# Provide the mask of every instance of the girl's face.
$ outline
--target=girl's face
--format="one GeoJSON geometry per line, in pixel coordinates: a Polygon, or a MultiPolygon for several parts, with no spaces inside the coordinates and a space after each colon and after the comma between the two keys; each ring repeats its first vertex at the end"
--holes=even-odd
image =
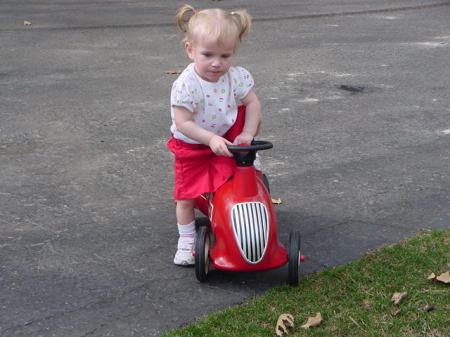
{"type": "Polygon", "coordinates": [[[185,45],[186,50],[189,57],[194,63],[194,67],[197,74],[203,79],[210,82],[217,82],[221,76],[227,73],[231,65],[233,54],[234,56],[235,41],[232,37],[219,44],[217,40],[206,37],[196,38],[195,43],[187,41],[185,45]]]}

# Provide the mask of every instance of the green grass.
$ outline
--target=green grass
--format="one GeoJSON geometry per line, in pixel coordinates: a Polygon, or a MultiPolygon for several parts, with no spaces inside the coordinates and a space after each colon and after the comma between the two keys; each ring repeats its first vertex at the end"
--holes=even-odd
{"type": "Polygon", "coordinates": [[[428,280],[427,276],[432,272],[438,275],[450,269],[450,230],[434,232],[423,232],[415,238],[366,254],[361,260],[345,265],[325,270],[302,279],[298,287],[281,286],[253,299],[247,304],[230,308],[220,312],[216,312],[187,326],[167,333],[164,337],[217,336],[229,337],[234,336],[244,337],[251,336],[260,337],[275,336],[275,327],[279,314],[290,313],[295,317],[295,326],[289,336],[397,336],[406,337],[420,336],[437,337],[450,336],[450,293],[448,284],[428,280]],[[324,319],[320,326],[306,330],[300,327],[311,316],[320,311],[324,319]],[[397,307],[390,301],[393,292],[409,292],[397,307]],[[422,310],[426,305],[433,306],[434,310],[428,311],[422,310]],[[401,309],[397,314],[395,308],[401,309]]]}

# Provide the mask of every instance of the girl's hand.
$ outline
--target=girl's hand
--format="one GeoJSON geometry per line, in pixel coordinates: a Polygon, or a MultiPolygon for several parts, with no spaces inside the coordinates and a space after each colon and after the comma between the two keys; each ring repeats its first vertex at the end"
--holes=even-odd
{"type": "Polygon", "coordinates": [[[232,153],[228,150],[227,145],[231,145],[233,144],[224,138],[217,135],[214,135],[210,140],[208,145],[215,154],[225,156],[232,157],[232,153]]]}
{"type": "Polygon", "coordinates": [[[252,134],[248,132],[242,132],[242,133],[238,135],[235,139],[233,143],[234,145],[247,144],[251,144],[254,138],[252,134]]]}

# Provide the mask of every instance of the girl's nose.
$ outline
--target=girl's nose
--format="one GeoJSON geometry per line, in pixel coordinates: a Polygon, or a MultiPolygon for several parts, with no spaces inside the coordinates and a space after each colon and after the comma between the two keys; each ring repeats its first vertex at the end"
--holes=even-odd
{"type": "Polygon", "coordinates": [[[214,59],[212,65],[212,66],[216,67],[220,66],[220,60],[216,59],[214,59]]]}

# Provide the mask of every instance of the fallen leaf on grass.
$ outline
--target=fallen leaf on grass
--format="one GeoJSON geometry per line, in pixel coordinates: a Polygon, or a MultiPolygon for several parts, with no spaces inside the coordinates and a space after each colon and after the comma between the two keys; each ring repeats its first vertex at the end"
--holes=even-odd
{"type": "Polygon", "coordinates": [[[294,319],[292,315],[290,314],[281,314],[278,319],[277,322],[275,330],[277,336],[283,336],[283,334],[288,334],[290,328],[291,330],[294,326],[294,319]]]}
{"type": "Polygon", "coordinates": [[[422,310],[426,312],[428,312],[436,309],[435,308],[435,307],[431,305],[426,305],[422,310]]]}
{"type": "Polygon", "coordinates": [[[428,276],[428,280],[436,280],[443,283],[447,284],[450,283],[450,272],[445,272],[438,276],[437,276],[433,273],[432,273],[428,276]]]}
{"type": "Polygon", "coordinates": [[[396,316],[400,314],[401,313],[401,309],[399,308],[394,307],[391,311],[392,316],[396,316]]]}
{"type": "Polygon", "coordinates": [[[446,284],[450,283],[450,272],[445,272],[447,273],[444,273],[436,277],[436,281],[437,280],[446,284]]]}
{"type": "Polygon", "coordinates": [[[408,292],[401,292],[403,293],[397,292],[393,294],[391,300],[394,304],[394,305],[398,305],[401,301],[402,299],[406,297],[407,293],[408,292]]]}
{"type": "Polygon", "coordinates": [[[315,327],[321,324],[322,320],[322,316],[320,312],[319,312],[314,316],[312,316],[308,318],[307,322],[303,325],[301,327],[305,329],[307,329],[311,327],[315,327]]]}
{"type": "Polygon", "coordinates": [[[281,204],[282,202],[282,200],[280,198],[276,199],[272,198],[271,200],[273,204],[281,204]]]}
{"type": "Polygon", "coordinates": [[[172,74],[170,75],[177,74],[181,74],[182,71],[180,70],[166,70],[165,72],[164,70],[165,74],[172,74]]]}
{"type": "Polygon", "coordinates": [[[29,21],[25,20],[23,24],[26,26],[31,26],[32,23],[29,21]]]}

